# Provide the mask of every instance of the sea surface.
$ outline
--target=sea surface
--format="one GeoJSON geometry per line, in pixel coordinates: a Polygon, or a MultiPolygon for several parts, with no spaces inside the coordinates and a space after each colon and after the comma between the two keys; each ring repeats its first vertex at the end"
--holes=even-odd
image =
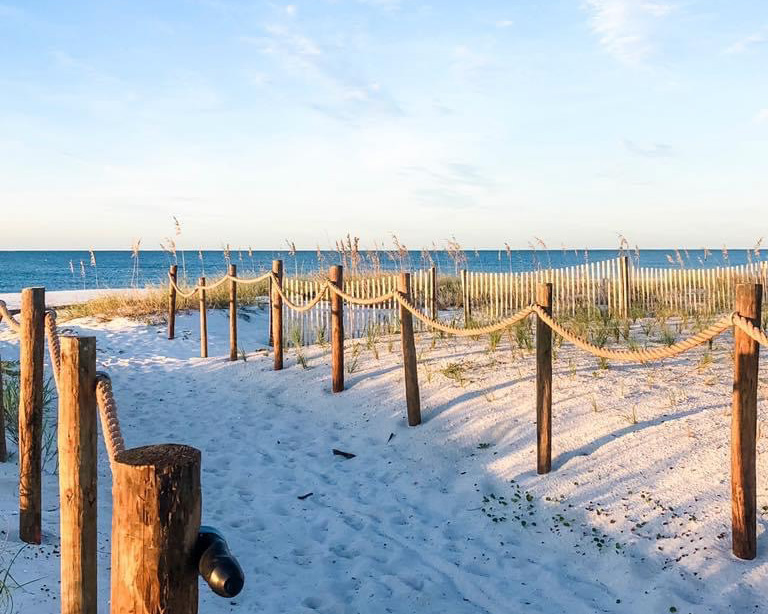
{"type": "MultiPolygon", "coordinates": [[[[16,292],[25,287],[43,286],[50,290],[145,287],[165,283],[169,264],[178,263],[180,282],[194,283],[201,275],[214,280],[224,274],[228,261],[223,251],[197,251],[177,252],[176,257],[164,251],[141,251],[136,259],[130,251],[95,251],[92,257],[88,251],[0,251],[0,292],[16,292]]],[[[440,275],[456,275],[460,269],[488,272],[525,271],[543,268],[569,266],[615,258],[620,254],[617,250],[540,250],[471,250],[458,255],[439,251],[411,251],[401,257],[391,252],[377,252],[379,265],[384,270],[415,270],[435,264],[440,275]]],[[[340,255],[336,251],[318,252],[314,250],[291,253],[284,251],[232,251],[229,256],[231,262],[237,265],[239,276],[254,276],[269,269],[273,259],[283,259],[286,275],[307,274],[326,269],[331,264],[342,264],[340,255]]],[[[669,268],[682,266],[692,268],[736,265],[766,258],[764,253],[756,254],[746,249],[720,250],[669,250],[628,251],[633,265],[669,268]]],[[[369,252],[361,252],[360,268],[371,268],[373,264],[369,252]]]]}

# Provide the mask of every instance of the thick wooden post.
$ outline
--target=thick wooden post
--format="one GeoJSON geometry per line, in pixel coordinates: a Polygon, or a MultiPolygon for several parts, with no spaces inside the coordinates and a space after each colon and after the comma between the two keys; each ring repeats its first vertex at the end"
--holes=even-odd
{"type": "Polygon", "coordinates": [[[97,414],[95,390],[96,358],[96,341],[94,337],[75,337],[63,336],[61,340],[61,356],[58,427],[61,556],[61,614],[95,614],[97,607],[97,414]]]}
{"type": "Polygon", "coordinates": [[[175,333],[176,296],[177,294],[175,285],[177,281],[177,270],[178,268],[175,264],[170,266],[169,275],[170,275],[169,288],[168,320],[168,339],[174,339],[175,333]]]}
{"type": "Polygon", "coordinates": [[[464,315],[464,326],[468,327],[471,317],[470,291],[468,285],[468,271],[462,268],[461,275],[462,298],[464,315]]]}
{"type": "MultiPolygon", "coordinates": [[[[417,367],[417,360],[415,346],[412,315],[406,308],[400,305],[400,314],[401,336],[406,394],[407,410],[407,417],[409,426],[416,426],[421,424],[420,400],[417,367]]],[[[398,291],[411,301],[410,273],[402,273],[398,276],[398,291]]]]}
{"type": "MultiPolygon", "coordinates": [[[[756,441],[759,344],[739,328],[735,326],[733,346],[734,370],[731,434],[732,525],[732,546],[734,555],[743,559],[753,559],[756,555],[757,492],[756,477],[756,441]]],[[[758,284],[741,284],[736,287],[734,310],[742,316],[751,320],[754,325],[759,326],[761,321],[762,286],[758,284]]]]}
{"type": "Polygon", "coordinates": [[[6,462],[8,457],[7,454],[6,434],[5,421],[4,396],[3,385],[2,358],[0,355],[0,462],[6,462]]]}
{"type": "Polygon", "coordinates": [[[431,300],[430,309],[430,314],[432,319],[436,321],[438,317],[437,298],[437,276],[436,267],[432,266],[429,271],[430,295],[431,300]]]}
{"type": "MultiPolygon", "coordinates": [[[[330,299],[331,309],[331,331],[330,331],[331,343],[332,392],[337,393],[344,390],[344,333],[343,310],[343,299],[335,293],[331,293],[330,299]]],[[[330,283],[343,290],[343,267],[339,265],[330,266],[329,275],[330,283]]]]}
{"type": "Polygon", "coordinates": [[[200,451],[185,445],[165,444],[127,450],[117,455],[113,470],[112,546],[111,559],[111,614],[196,614],[198,610],[198,572],[193,555],[201,521],[200,451]]]}
{"type": "Polygon", "coordinates": [[[208,357],[207,327],[206,291],[205,289],[206,277],[200,277],[198,281],[199,289],[199,301],[200,323],[200,351],[202,359],[208,357]]]}
{"type": "Polygon", "coordinates": [[[43,385],[45,288],[26,288],[22,292],[20,320],[20,389],[18,418],[19,489],[20,506],[19,523],[20,538],[27,543],[37,544],[41,543],[41,502],[42,459],[43,385]]]}
{"type": "Polygon", "coordinates": [[[630,284],[630,274],[629,257],[625,255],[620,257],[619,262],[620,286],[620,295],[621,297],[620,312],[621,317],[627,317],[630,312],[631,299],[630,284]]]}
{"type": "MultiPolygon", "coordinates": [[[[537,427],[537,473],[542,474],[550,472],[551,468],[551,414],[552,392],[552,331],[541,319],[537,317],[536,336],[536,405],[537,427]]],[[[537,285],[537,292],[536,301],[548,314],[552,314],[552,283],[542,283],[537,285]]]]}
{"type": "Polygon", "coordinates": [[[283,367],[283,344],[284,340],[283,327],[283,301],[276,287],[282,289],[283,277],[283,264],[282,260],[273,260],[272,267],[272,271],[276,278],[273,282],[272,295],[271,299],[272,305],[271,313],[272,323],[272,335],[274,358],[274,370],[281,370],[283,367]]]}
{"type": "Polygon", "coordinates": [[[273,336],[272,313],[272,308],[273,304],[272,300],[273,294],[273,282],[271,278],[269,278],[267,284],[268,282],[268,344],[271,348],[273,345],[273,336]]]}
{"type": "MultiPolygon", "coordinates": [[[[237,360],[238,353],[237,342],[237,283],[233,278],[230,282],[229,312],[230,328],[230,353],[229,360],[233,361],[237,360]]],[[[236,264],[230,264],[228,270],[229,276],[233,277],[237,276],[236,264]]]]}

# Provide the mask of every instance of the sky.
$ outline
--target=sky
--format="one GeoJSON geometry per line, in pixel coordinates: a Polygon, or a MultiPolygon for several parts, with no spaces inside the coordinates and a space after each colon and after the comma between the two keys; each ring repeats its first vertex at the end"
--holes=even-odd
{"type": "Polygon", "coordinates": [[[554,247],[616,247],[619,233],[642,248],[752,246],[768,227],[768,2],[705,0],[442,0],[307,0],[288,3],[236,0],[0,1],[0,249],[129,249],[137,238],[149,250],[174,233],[174,215],[182,226],[177,241],[185,249],[249,246],[258,249],[331,247],[342,235],[360,236],[362,247],[391,246],[393,233],[410,249],[444,245],[452,237],[467,248],[525,248],[538,238],[554,247]]]}

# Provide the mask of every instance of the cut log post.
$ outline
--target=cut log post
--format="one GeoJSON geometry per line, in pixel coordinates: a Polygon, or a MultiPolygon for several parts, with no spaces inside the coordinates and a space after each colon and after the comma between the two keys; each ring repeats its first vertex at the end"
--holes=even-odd
{"type": "MultiPolygon", "coordinates": [[[[331,291],[330,303],[331,307],[331,359],[332,381],[332,392],[337,393],[343,391],[345,386],[344,381],[344,332],[343,309],[343,299],[331,291]]],[[[339,265],[330,266],[329,275],[330,283],[336,287],[343,290],[343,268],[339,265]]]]}
{"type": "MultiPolygon", "coordinates": [[[[739,328],[735,326],[733,343],[734,373],[732,404],[731,443],[732,519],[732,546],[734,555],[743,559],[753,559],[756,555],[757,494],[756,471],[757,396],[758,378],[759,344],[739,328]]],[[[761,311],[762,286],[758,284],[741,284],[736,287],[734,310],[757,326],[761,326],[761,311]]]]}
{"type": "Polygon", "coordinates": [[[464,316],[464,324],[465,328],[468,327],[471,317],[470,292],[468,285],[468,273],[464,268],[461,272],[462,299],[464,316]]]}
{"type": "Polygon", "coordinates": [[[22,294],[20,321],[20,389],[18,418],[19,490],[20,507],[19,522],[19,537],[25,542],[33,544],[41,544],[42,468],[42,439],[44,371],[43,373],[44,347],[45,288],[38,287],[23,289],[22,294]]]}
{"type": "Polygon", "coordinates": [[[437,274],[436,267],[432,266],[429,272],[430,294],[430,315],[433,320],[438,320],[437,285],[437,274]]]}
{"type": "Polygon", "coordinates": [[[175,335],[175,325],[176,303],[176,299],[177,295],[176,291],[177,273],[178,266],[174,264],[170,266],[169,274],[170,278],[169,283],[169,293],[168,316],[168,340],[174,339],[175,335]]]}
{"type": "MultiPolygon", "coordinates": [[[[542,319],[537,317],[536,334],[536,402],[537,430],[537,473],[542,474],[549,473],[551,469],[551,415],[552,393],[552,331],[542,319]]],[[[548,314],[552,315],[552,283],[539,283],[537,287],[536,303],[548,314]]]]}
{"type": "Polygon", "coordinates": [[[620,292],[621,301],[620,312],[621,317],[629,317],[631,302],[630,283],[630,272],[629,257],[625,255],[619,258],[620,292]]]}
{"type": "Polygon", "coordinates": [[[61,356],[58,428],[61,556],[61,614],[94,614],[97,609],[97,414],[95,390],[96,360],[96,337],[66,337],[61,337],[61,356]]]}
{"type": "Polygon", "coordinates": [[[267,279],[268,299],[268,344],[271,348],[273,345],[273,338],[272,315],[272,300],[273,290],[272,285],[273,283],[271,278],[267,279]]]}
{"type": "Polygon", "coordinates": [[[198,292],[199,296],[200,328],[200,354],[202,358],[206,358],[208,354],[207,325],[206,291],[205,291],[206,277],[200,277],[198,281],[199,288],[198,292]]]}
{"type": "Polygon", "coordinates": [[[0,462],[7,462],[7,449],[6,438],[5,417],[4,400],[3,381],[2,362],[2,358],[0,355],[0,462]]]}
{"type": "MultiPolygon", "coordinates": [[[[235,279],[230,279],[229,286],[230,293],[229,300],[230,348],[230,353],[229,357],[230,361],[236,361],[238,356],[237,337],[237,283],[235,279]]],[[[237,274],[237,269],[235,264],[230,264],[228,268],[228,273],[230,277],[236,278],[237,274]]]]}
{"type": "Polygon", "coordinates": [[[272,267],[272,271],[276,279],[273,279],[271,301],[272,336],[274,359],[274,370],[281,370],[283,367],[283,344],[284,340],[283,329],[283,302],[277,288],[282,289],[283,281],[283,264],[282,260],[273,260],[272,267]]]}
{"type": "Polygon", "coordinates": [[[196,614],[198,610],[198,572],[193,555],[201,521],[200,451],[185,445],[165,444],[127,450],[116,455],[113,472],[112,552],[111,557],[111,614],[196,614]]]}
{"type": "MultiPolygon", "coordinates": [[[[418,380],[417,361],[415,346],[412,313],[400,304],[400,322],[406,396],[407,410],[407,418],[409,426],[416,426],[421,424],[420,397],[418,380]]],[[[410,303],[411,299],[411,283],[410,273],[401,272],[398,278],[398,290],[410,303]]]]}

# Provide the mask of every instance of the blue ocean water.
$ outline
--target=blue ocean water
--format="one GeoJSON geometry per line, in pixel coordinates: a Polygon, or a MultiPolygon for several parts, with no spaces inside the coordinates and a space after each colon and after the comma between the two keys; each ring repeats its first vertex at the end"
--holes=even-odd
{"type": "MultiPolygon", "coordinates": [[[[175,262],[179,265],[179,277],[192,283],[203,274],[213,280],[225,273],[227,261],[222,251],[202,251],[202,259],[198,251],[177,252],[176,258],[163,251],[141,251],[137,262],[129,251],[95,251],[95,267],[88,251],[0,251],[0,292],[16,292],[25,287],[43,286],[50,290],[141,287],[165,283],[169,265],[175,262]]],[[[437,267],[439,274],[452,275],[460,268],[486,272],[525,271],[541,268],[569,266],[617,257],[617,250],[539,250],[473,250],[464,252],[466,265],[457,265],[450,253],[442,251],[430,251],[429,256],[437,267]]],[[[286,275],[310,273],[341,262],[338,252],[298,251],[293,255],[285,251],[231,251],[231,262],[237,265],[240,276],[256,275],[270,268],[273,259],[283,259],[286,275]]],[[[679,252],[685,266],[692,268],[746,264],[750,259],[762,259],[763,255],[749,254],[750,250],[734,249],[725,254],[721,251],[689,250],[679,252]]],[[[678,259],[674,250],[641,250],[629,253],[634,265],[670,268],[680,264],[669,262],[678,259]]],[[[420,251],[410,251],[402,263],[403,270],[415,270],[431,264],[420,251]]],[[[393,254],[378,252],[381,268],[399,271],[402,262],[393,254]]],[[[364,251],[364,267],[369,262],[364,251]]]]}

